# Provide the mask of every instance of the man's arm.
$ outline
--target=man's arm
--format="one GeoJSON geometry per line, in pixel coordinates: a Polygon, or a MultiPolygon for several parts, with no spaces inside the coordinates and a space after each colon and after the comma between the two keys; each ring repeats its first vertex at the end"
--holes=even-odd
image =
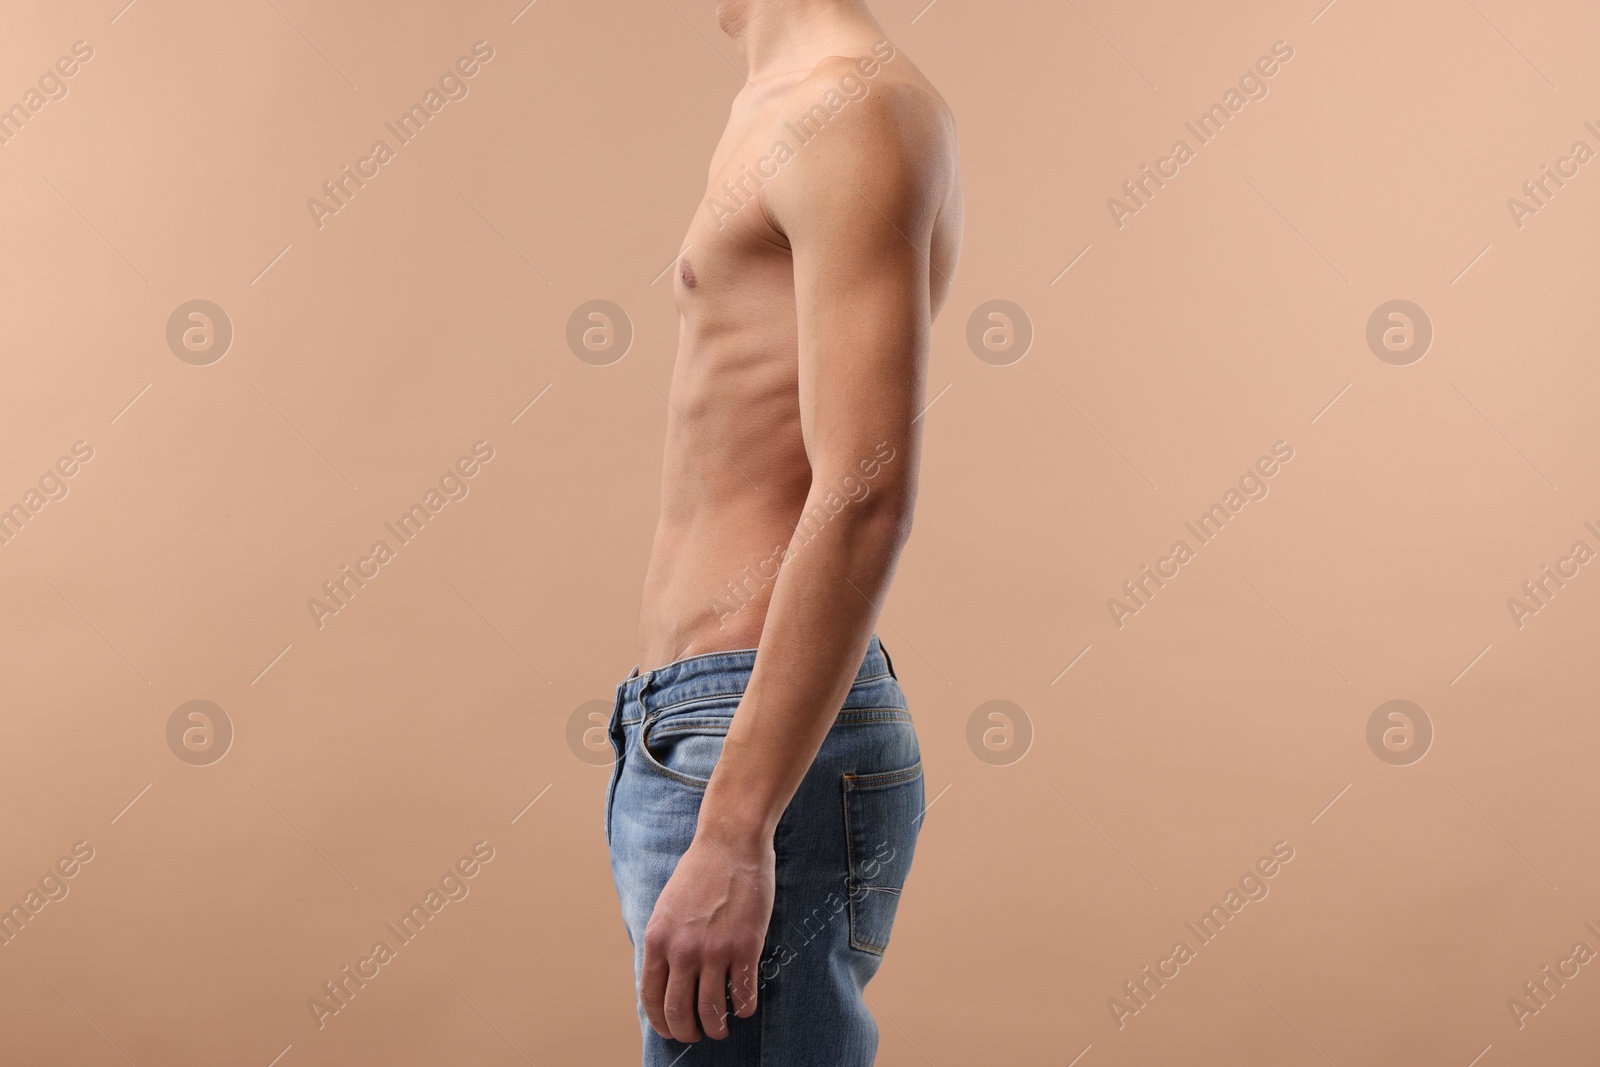
{"type": "Polygon", "coordinates": [[[935,102],[915,91],[886,85],[849,107],[858,109],[807,142],[764,194],[768,217],[792,248],[798,318],[801,427],[813,478],[804,513],[830,516],[825,523],[797,528],[774,587],[751,679],[731,724],[700,810],[695,838],[660,897],[646,933],[641,999],[654,1029],[680,1040],[727,1036],[725,982],[732,980],[736,1015],[753,1014],[759,957],[773,904],[773,837],[776,826],[817,753],[855,678],[911,524],[920,446],[919,424],[930,330],[930,253],[934,223],[953,176],[948,128],[935,102]]]}

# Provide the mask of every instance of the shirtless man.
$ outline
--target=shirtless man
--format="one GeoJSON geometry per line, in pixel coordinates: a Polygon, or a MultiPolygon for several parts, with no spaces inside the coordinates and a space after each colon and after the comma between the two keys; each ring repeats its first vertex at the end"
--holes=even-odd
{"type": "Polygon", "coordinates": [[[920,755],[904,695],[873,626],[912,523],[930,324],[947,296],[959,249],[962,209],[954,124],[942,99],[857,0],[719,0],[718,22],[740,47],[749,70],[711,164],[706,200],[690,224],[674,285],[681,335],[669,397],[660,517],[643,592],[638,668],[619,685],[609,732],[617,753],[604,818],[624,921],[633,942],[645,1064],[866,1065],[874,1060],[878,1031],[861,992],[880,964],[925,807],[920,755]]]}

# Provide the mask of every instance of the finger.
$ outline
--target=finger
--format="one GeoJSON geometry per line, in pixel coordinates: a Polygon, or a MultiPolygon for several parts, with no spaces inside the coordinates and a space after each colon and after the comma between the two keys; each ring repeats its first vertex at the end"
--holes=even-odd
{"type": "Polygon", "coordinates": [[[702,1036],[696,1019],[697,1015],[696,1001],[698,973],[686,959],[674,966],[669,964],[663,1011],[665,1020],[671,1037],[681,1042],[695,1042],[702,1036]]]}
{"type": "Polygon", "coordinates": [[[652,1029],[665,1039],[672,1036],[667,1023],[664,1009],[669,970],[661,939],[647,932],[639,991],[640,1001],[652,1029]]]}
{"type": "Polygon", "coordinates": [[[736,1016],[740,1018],[750,1018],[757,1008],[757,995],[759,987],[758,972],[758,960],[752,960],[732,966],[729,975],[730,998],[736,1016]]]}
{"type": "Polygon", "coordinates": [[[703,966],[699,976],[699,993],[697,1005],[699,1021],[706,1036],[719,1041],[728,1035],[727,1018],[727,969],[725,965],[711,964],[703,966]]]}

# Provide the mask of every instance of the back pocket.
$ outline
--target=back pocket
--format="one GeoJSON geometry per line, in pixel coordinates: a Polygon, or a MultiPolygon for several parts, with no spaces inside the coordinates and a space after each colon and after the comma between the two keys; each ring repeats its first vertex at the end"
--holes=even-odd
{"type": "Polygon", "coordinates": [[[867,775],[844,775],[843,783],[849,875],[847,883],[850,913],[850,943],[853,948],[881,956],[886,949],[901,893],[910,867],[924,804],[923,770],[920,763],[903,770],[867,775]]]}

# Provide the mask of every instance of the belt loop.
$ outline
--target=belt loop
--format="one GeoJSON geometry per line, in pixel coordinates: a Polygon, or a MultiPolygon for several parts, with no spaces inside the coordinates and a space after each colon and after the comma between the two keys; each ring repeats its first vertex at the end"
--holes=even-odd
{"type": "Polygon", "coordinates": [[[892,663],[886,648],[879,637],[879,648],[885,659],[886,665],[891,676],[898,681],[898,677],[894,670],[892,663]]]}
{"type": "Polygon", "coordinates": [[[654,671],[643,673],[636,697],[641,705],[641,712],[640,719],[642,732],[650,717],[650,712],[645,698],[653,677],[654,671]]]}

